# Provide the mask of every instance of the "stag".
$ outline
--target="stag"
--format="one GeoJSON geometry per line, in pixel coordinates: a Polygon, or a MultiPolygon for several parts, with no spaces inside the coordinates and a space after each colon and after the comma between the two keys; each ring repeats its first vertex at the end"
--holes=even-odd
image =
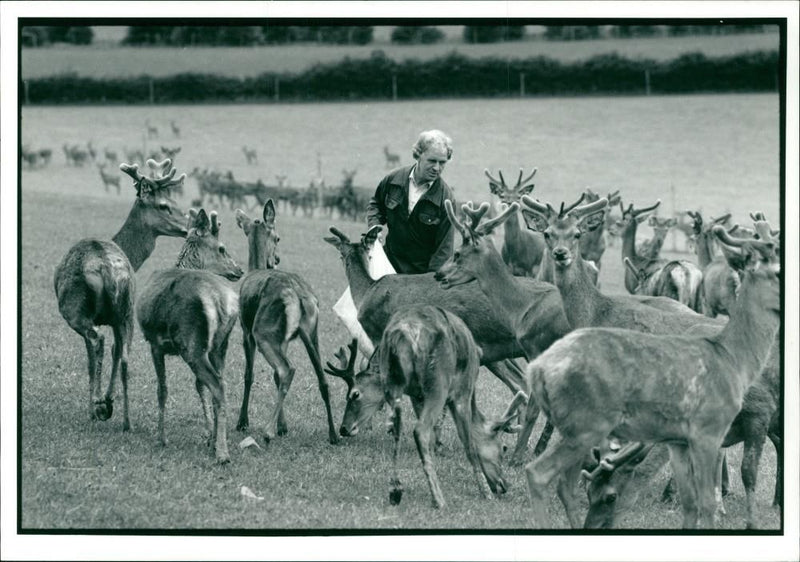
{"type": "MultiPolygon", "coordinates": [[[[491,240],[491,233],[501,224],[517,214],[519,206],[515,201],[496,218],[479,223],[489,209],[489,203],[484,203],[476,210],[471,202],[462,206],[462,212],[469,219],[462,222],[456,217],[451,200],[447,200],[444,205],[450,221],[462,236],[462,244],[449,260],[436,272],[435,278],[445,290],[470,286],[474,279],[493,310],[497,311],[507,329],[513,333],[527,360],[531,361],[543,351],[545,343],[557,340],[569,331],[569,326],[561,303],[549,297],[551,286],[542,282],[516,277],[505,267],[503,260],[491,240]]],[[[531,433],[538,414],[536,403],[531,400],[524,425],[510,463],[517,466],[523,463],[531,433]]],[[[545,448],[553,426],[546,426],[533,453],[538,454],[545,448]]]]}
{"type": "MultiPolygon", "coordinates": [[[[507,322],[475,283],[469,283],[446,290],[435,280],[433,273],[414,275],[388,275],[376,280],[371,279],[366,265],[371,247],[376,241],[382,227],[374,226],[355,244],[343,233],[334,227],[329,228],[334,237],[326,237],[325,241],[337,248],[343,260],[353,299],[358,311],[358,320],[373,345],[377,345],[390,318],[398,310],[422,304],[437,305],[453,313],[464,321],[483,352],[481,362],[516,394],[520,390],[527,391],[527,386],[518,367],[511,359],[525,355],[507,322]]],[[[560,311],[561,304],[556,289],[527,278],[519,278],[517,282],[538,287],[537,300],[542,310],[560,311]]],[[[541,350],[545,349],[563,333],[554,327],[552,333],[544,329],[530,342],[541,350]]],[[[356,428],[342,425],[340,429],[341,435],[351,435],[356,428]]],[[[366,356],[371,356],[374,349],[363,350],[366,356]]],[[[561,312],[552,312],[555,317],[561,312]]]]}
{"type": "Polygon", "coordinates": [[[532,392],[559,432],[559,442],[525,468],[534,514],[534,525],[546,525],[545,490],[554,477],[561,476],[560,486],[576,475],[584,452],[612,434],[626,440],[668,443],[672,468],[681,498],[685,528],[714,527],[716,459],[729,427],[741,409],[745,393],[766,366],[772,343],[780,327],[780,265],[772,241],[734,239],[719,225],[713,231],[724,244],[740,248],[745,256],[742,288],[727,325],[714,336],[660,336],[628,330],[593,328],[577,330],[559,341],[527,367],[532,392]]]}
{"type": "Polygon", "coordinates": [[[637,246],[636,253],[643,258],[650,260],[658,260],[669,230],[677,225],[677,220],[674,218],[662,218],[655,216],[650,216],[647,224],[653,228],[653,235],[651,239],[643,241],[637,246]]]}
{"type": "Polygon", "coordinates": [[[446,406],[450,411],[482,495],[488,499],[492,493],[504,494],[508,487],[500,468],[503,446],[500,438],[501,432],[514,432],[520,428],[510,425],[518,408],[528,399],[524,392],[518,392],[501,418],[495,421],[486,420],[476,405],[475,386],[479,369],[481,352],[464,322],[454,315],[437,306],[423,305],[400,310],[394,314],[387,326],[375,355],[379,364],[379,370],[376,374],[366,370],[354,375],[357,340],[351,341],[349,361],[342,348],[338,355],[347,366],[339,369],[329,362],[326,371],[330,374],[344,378],[350,386],[344,420],[369,419],[385,401],[392,409],[394,445],[393,460],[395,474],[391,481],[390,502],[394,506],[401,502],[403,490],[398,471],[399,448],[402,425],[402,396],[408,394],[418,419],[414,429],[414,437],[436,509],[445,507],[445,501],[433,463],[431,444],[435,424],[446,406]]]}
{"type": "Polygon", "coordinates": [[[628,258],[637,270],[643,270],[646,275],[644,284],[628,269],[625,274],[625,287],[631,294],[635,293],[635,288],[639,287],[642,294],[672,298],[700,313],[699,288],[703,273],[694,263],[684,260],[669,260],[643,255],[636,250],[635,243],[637,224],[645,219],[644,214],[655,209],[660,205],[660,201],[651,207],[640,209],[634,209],[632,204],[623,210],[621,222],[623,243],[622,248],[622,258],[628,258]]]}
{"type": "MultiPolygon", "coordinates": [[[[545,246],[544,240],[540,233],[523,228],[519,219],[519,215],[515,213],[506,219],[504,225],[504,239],[501,254],[503,260],[514,275],[537,277],[545,246]]],[[[502,172],[498,171],[499,179],[494,178],[487,169],[483,171],[489,180],[490,191],[500,199],[501,203],[508,205],[514,202],[518,202],[522,196],[531,193],[535,186],[531,181],[537,171],[535,167],[530,175],[523,179],[523,172],[521,168],[516,184],[512,187],[506,184],[502,172]]]]}
{"type": "Polygon", "coordinates": [[[137,165],[120,164],[120,169],[134,180],[136,199],[123,226],[111,240],[83,239],[72,246],[55,270],[54,285],[60,313],[70,327],[84,339],[88,360],[89,382],[89,407],[91,419],[108,420],[112,414],[116,377],[120,372],[124,399],[123,430],[130,429],[127,389],[128,385],[128,356],[133,330],[134,273],[151,254],[159,235],[185,237],[187,233],[182,213],[169,195],[173,186],[184,181],[185,175],[173,180],[174,170],[165,177],[157,179],[146,178],[139,173],[137,165]],[[98,326],[111,326],[114,337],[112,370],[109,385],[104,396],[100,397],[104,348],[104,337],[98,330],[98,326]]]}
{"type": "Polygon", "coordinates": [[[239,301],[245,359],[244,392],[237,429],[246,430],[249,425],[248,411],[250,392],[253,381],[254,354],[257,347],[272,368],[278,393],[276,405],[270,419],[266,436],[267,442],[276,435],[284,435],[288,432],[283,410],[283,403],[294,377],[295,369],[288,357],[288,344],[299,336],[304,345],[317,377],[320,391],[326,410],[330,443],[335,444],[338,440],[331,409],[328,386],[320,360],[318,331],[319,313],[319,300],[310,285],[297,274],[274,269],[280,260],[277,254],[278,233],[275,228],[276,211],[273,202],[270,198],[263,207],[262,220],[252,220],[240,209],[236,209],[236,222],[247,238],[249,251],[248,272],[240,286],[239,301]]]}
{"type": "Polygon", "coordinates": [[[157,394],[159,410],[158,431],[161,444],[166,445],[164,419],[167,394],[165,355],[179,355],[195,374],[195,386],[201,402],[208,434],[208,443],[214,445],[216,461],[222,464],[230,462],[226,436],[226,404],[223,372],[229,337],[238,315],[238,294],[222,278],[232,281],[237,280],[244,274],[219,239],[219,225],[216,212],[211,212],[209,217],[202,208],[197,213],[192,209],[190,223],[191,229],[177,259],[175,267],[154,272],[137,301],[136,312],[142,333],[149,344],[157,379],[157,394]],[[207,392],[211,394],[213,411],[213,423],[209,408],[207,392]]]}

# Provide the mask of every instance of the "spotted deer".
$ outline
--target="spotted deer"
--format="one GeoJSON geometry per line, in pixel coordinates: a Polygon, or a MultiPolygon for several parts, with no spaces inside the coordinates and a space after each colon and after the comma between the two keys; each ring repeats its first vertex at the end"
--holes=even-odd
{"type": "Polygon", "coordinates": [[[268,442],[276,435],[285,435],[288,431],[283,409],[283,403],[294,378],[295,370],[288,357],[288,344],[299,337],[305,348],[317,377],[319,387],[326,411],[330,443],[335,444],[338,440],[331,409],[328,386],[320,360],[318,331],[319,313],[319,300],[310,285],[298,274],[275,269],[278,263],[277,244],[280,239],[275,228],[276,210],[271,198],[263,206],[262,219],[251,220],[241,209],[236,209],[236,222],[247,238],[249,251],[248,271],[241,283],[239,295],[241,323],[245,356],[244,391],[237,429],[246,430],[249,426],[248,411],[256,348],[260,351],[272,368],[278,394],[275,408],[270,416],[265,437],[268,442]]]}
{"type": "MultiPolygon", "coordinates": [[[[559,488],[565,487],[578,473],[582,457],[591,447],[612,435],[631,441],[666,443],[670,450],[671,464],[681,498],[685,528],[714,527],[717,457],[730,426],[741,409],[746,391],[765,368],[780,325],[780,264],[772,241],[734,239],[719,225],[712,231],[726,245],[740,248],[743,256],[742,287],[726,327],[713,336],[656,335],[621,329],[591,328],[576,330],[552,346],[527,367],[532,392],[559,432],[559,442],[525,468],[536,527],[548,525],[545,491],[550,482],[559,476],[559,488]]],[[[567,511],[568,501],[561,497],[567,511]]]]}
{"type": "Polygon", "coordinates": [[[60,313],[70,327],[83,338],[87,354],[89,378],[89,410],[91,419],[107,420],[112,416],[116,377],[120,374],[123,390],[123,430],[130,430],[128,406],[128,357],[133,331],[134,274],[155,249],[157,236],[185,237],[187,232],[183,213],[169,195],[173,186],[184,181],[184,174],[174,180],[174,172],[158,179],[144,177],[138,171],[138,165],[122,164],[119,168],[133,179],[137,196],[124,224],[110,241],[91,238],[81,240],[72,246],[56,268],[54,274],[54,287],[60,313]],[[105,394],[101,397],[102,366],[104,353],[104,336],[97,329],[101,326],[110,326],[114,336],[111,377],[105,394]]]}
{"type": "Polygon", "coordinates": [[[528,399],[523,391],[517,393],[505,413],[497,420],[487,420],[477,407],[475,386],[478,374],[481,352],[463,321],[440,307],[423,305],[397,311],[388,323],[376,353],[379,370],[373,374],[369,369],[354,374],[357,340],[351,342],[349,361],[343,349],[338,352],[344,366],[337,367],[328,362],[327,373],[347,379],[349,390],[344,419],[369,418],[385,401],[392,410],[393,455],[394,475],[391,480],[390,504],[400,504],[404,490],[398,472],[399,449],[402,430],[402,397],[408,394],[417,417],[414,437],[435,507],[443,508],[446,504],[433,463],[432,440],[435,425],[445,407],[449,409],[481,493],[487,499],[494,494],[504,494],[508,487],[500,466],[504,449],[500,436],[504,432],[514,432],[520,428],[511,425],[519,407],[528,399]]]}
{"type": "Polygon", "coordinates": [[[229,337],[238,313],[238,295],[227,281],[236,281],[244,274],[219,239],[219,225],[216,212],[211,212],[209,217],[202,208],[197,212],[192,208],[189,233],[176,261],[175,267],[154,272],[143,289],[136,303],[136,315],[144,337],[149,344],[157,379],[158,417],[158,434],[162,446],[167,444],[164,423],[167,391],[165,357],[169,355],[179,355],[195,374],[195,387],[199,396],[208,433],[208,442],[214,446],[216,460],[220,463],[230,463],[226,434],[226,403],[223,373],[229,337]],[[213,417],[209,407],[207,393],[212,399],[213,417]]]}

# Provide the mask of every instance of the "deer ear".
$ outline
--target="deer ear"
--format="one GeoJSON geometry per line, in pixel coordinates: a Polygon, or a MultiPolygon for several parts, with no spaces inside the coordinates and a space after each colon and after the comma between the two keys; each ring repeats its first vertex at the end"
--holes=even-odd
{"type": "Polygon", "coordinates": [[[730,267],[739,273],[744,272],[747,268],[751,257],[749,252],[741,252],[727,247],[723,244],[718,245],[730,267]]]}
{"type": "Polygon", "coordinates": [[[266,225],[270,227],[274,227],[275,222],[276,212],[273,201],[270,197],[264,204],[263,213],[263,219],[266,225]]]}
{"type": "Polygon", "coordinates": [[[582,219],[578,227],[583,231],[593,231],[595,230],[605,223],[605,207],[597,212],[589,214],[582,219]]]}
{"type": "Polygon", "coordinates": [[[252,222],[248,215],[240,209],[236,209],[235,214],[236,222],[239,227],[244,231],[245,235],[249,235],[250,230],[252,222]]]}
{"type": "Polygon", "coordinates": [[[501,196],[502,192],[501,186],[490,180],[489,185],[490,193],[497,196],[501,196]]]}
{"type": "Polygon", "coordinates": [[[538,232],[544,232],[548,227],[548,223],[546,219],[540,215],[529,211],[522,207],[522,215],[528,229],[538,232]]]}
{"type": "Polygon", "coordinates": [[[342,242],[339,238],[335,237],[323,237],[324,241],[339,249],[341,248],[342,242]]]}
{"type": "Polygon", "coordinates": [[[209,230],[210,226],[210,222],[208,217],[204,209],[200,209],[193,218],[191,227],[198,231],[202,231],[209,230]]]}
{"type": "Polygon", "coordinates": [[[651,215],[648,219],[648,225],[653,227],[657,225],[657,221],[656,217],[651,215]]]}

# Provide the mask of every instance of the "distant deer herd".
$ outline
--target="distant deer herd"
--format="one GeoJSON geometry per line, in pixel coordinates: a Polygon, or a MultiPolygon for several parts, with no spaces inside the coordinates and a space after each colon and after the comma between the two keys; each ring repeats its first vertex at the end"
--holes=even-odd
{"type": "MultiPolygon", "coordinates": [[[[60,314],[84,340],[88,362],[90,419],[111,419],[118,376],[123,390],[123,431],[129,431],[128,368],[135,318],[149,347],[157,380],[158,440],[166,446],[167,355],[178,355],[192,370],[205,419],[207,439],[219,464],[230,463],[225,371],[229,337],[237,321],[242,326],[244,354],[243,399],[235,429],[247,431],[256,349],[273,369],[277,401],[266,422],[266,441],[288,434],[283,402],[297,373],[286,353],[291,342],[300,339],[311,361],[325,408],[329,443],[355,435],[387,403],[394,446],[388,503],[398,505],[405,491],[396,468],[400,454],[404,396],[409,396],[416,418],[413,435],[435,508],[446,505],[433,460],[444,410],[449,410],[481,494],[488,499],[508,492],[503,470],[503,433],[519,434],[508,464],[525,465],[532,528],[554,526],[546,508],[554,480],[570,526],[611,528],[626,496],[649,483],[634,467],[648,458],[670,464],[686,528],[713,528],[722,508],[724,448],[744,441],[741,474],[747,497],[745,526],[756,528],[755,487],[763,445],[769,437],[779,456],[774,505],[782,504],[781,299],[781,236],[762,213],[752,213],[752,229],[692,211],[685,214],[697,260],[661,258],[665,237],[679,220],[654,216],[660,202],[637,208],[615,191],[603,196],[587,189],[574,203],[553,205],[532,196],[534,171],[509,186],[501,172],[486,172],[490,192],[499,198],[499,213],[490,213],[490,204],[444,202],[458,241],[453,255],[436,273],[370,278],[366,264],[381,227],[374,227],[355,241],[333,226],[325,240],[337,250],[370,348],[359,350],[368,360],[357,367],[357,340],[339,349],[325,366],[318,336],[319,317],[325,311],[310,283],[279,265],[277,211],[302,208],[305,190],[292,193],[279,178],[278,186],[234,181],[233,174],[194,169],[203,202],[229,200],[231,208],[243,206],[245,192],[254,196],[260,212],[256,219],[235,208],[236,223],[248,241],[248,272],[241,270],[221,240],[218,213],[200,208],[183,212],[172,197],[181,194],[186,174],[177,175],[174,159],[181,147],[162,147],[157,160],[139,153],[118,168],[133,181],[136,195],[127,218],[114,237],[78,241],[55,268],[54,285],[60,314]],[[134,274],[153,251],[158,235],[185,238],[173,268],[157,270],[138,291],[134,274]],[[497,417],[483,415],[475,382],[482,364],[512,391],[508,407],[497,417]],[[619,236],[626,294],[608,294],[597,285],[602,257],[615,236],[619,236]],[[326,373],[347,383],[346,406],[337,432],[326,373]],[[113,333],[111,376],[103,391],[104,325],[113,333]],[[581,519],[575,487],[584,479],[590,511],[581,519]],[[533,452],[529,440],[540,411],[548,420],[533,452]],[[653,239],[637,245],[637,227],[647,219],[653,239]],[[504,243],[499,250],[492,239],[502,229],[504,243]]],[[[343,187],[328,204],[343,217],[358,218],[369,195],[353,188],[354,170],[344,170],[343,187]]],[[[98,166],[103,185],[121,192],[120,177],[106,168],[118,155],[107,147],[98,166]]],[[[92,145],[63,147],[69,165],[80,166],[99,157],[92,145]]],[[[51,155],[26,149],[22,157],[32,166],[41,166],[51,155]]],[[[399,158],[384,146],[387,167],[399,164],[399,158]]],[[[247,163],[257,164],[256,149],[244,146],[247,163]]],[[[146,122],[146,137],[158,139],[158,126],[146,122]]],[[[308,207],[324,205],[323,181],[314,200],[308,207]]],[[[180,127],[171,121],[172,136],[180,137],[180,127]]]]}

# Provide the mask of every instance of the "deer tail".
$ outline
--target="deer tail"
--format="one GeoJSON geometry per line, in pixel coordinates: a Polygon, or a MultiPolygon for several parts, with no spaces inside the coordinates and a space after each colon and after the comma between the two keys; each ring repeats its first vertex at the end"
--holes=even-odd
{"type": "Polygon", "coordinates": [[[282,303],[283,301],[286,320],[285,341],[289,341],[298,333],[300,322],[302,315],[300,299],[296,292],[293,289],[287,288],[281,291],[280,296],[282,303]]]}

